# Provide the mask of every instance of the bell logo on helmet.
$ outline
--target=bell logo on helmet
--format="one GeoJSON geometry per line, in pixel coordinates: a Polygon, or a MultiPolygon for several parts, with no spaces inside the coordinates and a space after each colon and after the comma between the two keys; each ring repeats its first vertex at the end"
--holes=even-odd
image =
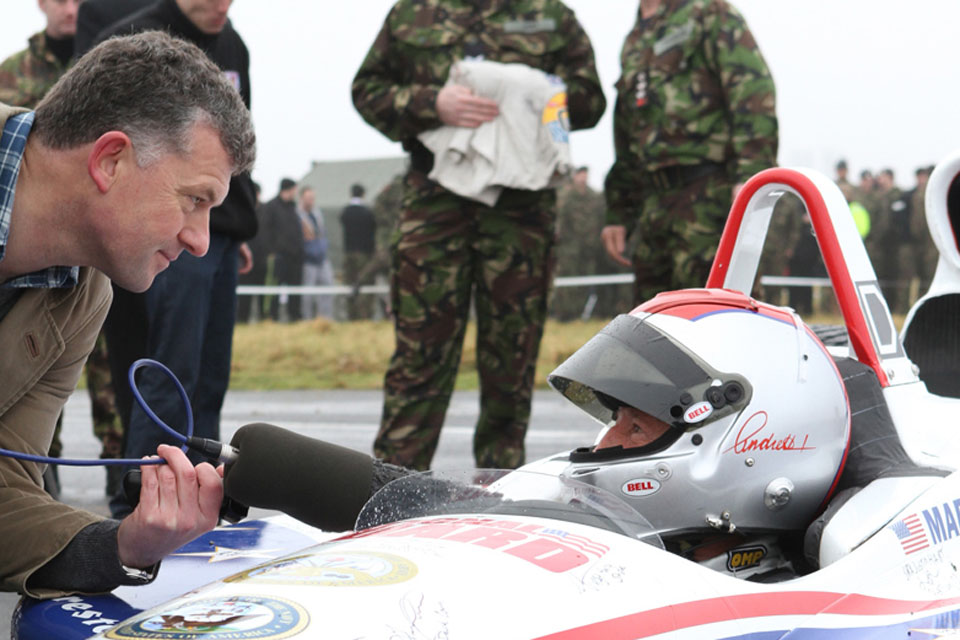
{"type": "Polygon", "coordinates": [[[713,413],[713,406],[708,402],[704,401],[696,404],[687,409],[684,414],[684,421],[687,423],[695,423],[703,421],[713,413]]]}
{"type": "Polygon", "coordinates": [[[634,479],[625,483],[622,487],[622,492],[626,495],[634,497],[641,497],[651,495],[655,493],[661,488],[661,484],[658,480],[652,479],[634,479]]]}

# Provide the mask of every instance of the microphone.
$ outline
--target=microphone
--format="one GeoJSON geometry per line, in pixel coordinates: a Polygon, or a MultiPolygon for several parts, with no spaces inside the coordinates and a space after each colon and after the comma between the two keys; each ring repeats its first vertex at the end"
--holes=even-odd
{"type": "Polygon", "coordinates": [[[226,496],[247,506],[279,510],[309,525],[330,531],[353,530],[357,516],[372,493],[375,460],[368,455],[343,447],[311,438],[266,423],[253,423],[241,427],[231,440],[231,445],[237,452],[235,459],[226,463],[224,471],[224,491],[226,496]]]}

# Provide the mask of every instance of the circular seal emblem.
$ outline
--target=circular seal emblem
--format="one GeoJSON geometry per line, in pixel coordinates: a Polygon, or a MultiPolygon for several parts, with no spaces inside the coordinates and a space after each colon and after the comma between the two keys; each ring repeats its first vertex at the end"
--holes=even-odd
{"type": "Polygon", "coordinates": [[[418,572],[417,566],[409,560],[392,554],[364,551],[349,551],[341,553],[324,553],[301,555],[258,566],[225,579],[226,583],[245,581],[266,584],[348,587],[379,586],[402,583],[415,577],[418,572]]]}
{"type": "Polygon", "coordinates": [[[291,637],[305,629],[309,623],[309,615],[303,607],[287,600],[254,596],[239,596],[200,599],[182,604],[168,610],[143,615],[108,632],[105,637],[119,640],[142,639],[146,638],[168,640],[277,640],[291,637]]]}

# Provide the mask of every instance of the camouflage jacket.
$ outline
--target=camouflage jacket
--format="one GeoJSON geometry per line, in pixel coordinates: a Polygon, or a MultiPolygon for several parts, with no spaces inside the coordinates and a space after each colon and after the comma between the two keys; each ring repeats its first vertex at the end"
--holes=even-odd
{"type": "Polygon", "coordinates": [[[52,52],[47,48],[44,33],[38,32],[29,38],[27,48],[9,57],[0,64],[0,102],[15,106],[33,108],[66,70],[67,66],[62,64],[52,52]]]}
{"type": "Polygon", "coordinates": [[[596,69],[591,43],[572,11],[558,0],[400,0],[393,7],[354,79],[352,89],[354,104],[364,119],[392,140],[401,141],[408,150],[418,144],[414,139],[420,132],[442,126],[435,107],[437,94],[446,82],[451,65],[457,60],[473,56],[504,63],[522,63],[560,77],[567,84],[569,119],[573,130],[593,127],[602,115],[606,104],[596,69]]]}
{"type": "Polygon", "coordinates": [[[743,17],[724,0],[664,0],[658,11],[647,20],[640,17],[625,41],[621,54],[622,74],[616,85],[618,94],[614,115],[615,162],[607,179],[608,224],[627,224],[637,213],[642,196],[638,176],[670,166],[714,162],[727,164],[734,182],[742,182],[760,170],[775,165],[778,139],[774,82],[743,17]]]}

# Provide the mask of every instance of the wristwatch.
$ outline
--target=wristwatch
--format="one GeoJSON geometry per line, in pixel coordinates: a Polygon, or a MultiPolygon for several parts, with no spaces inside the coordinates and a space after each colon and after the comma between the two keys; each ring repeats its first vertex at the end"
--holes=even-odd
{"type": "Polygon", "coordinates": [[[147,584],[153,581],[157,575],[160,563],[158,562],[144,569],[131,567],[121,564],[121,567],[126,577],[130,580],[132,584],[147,584]]]}

